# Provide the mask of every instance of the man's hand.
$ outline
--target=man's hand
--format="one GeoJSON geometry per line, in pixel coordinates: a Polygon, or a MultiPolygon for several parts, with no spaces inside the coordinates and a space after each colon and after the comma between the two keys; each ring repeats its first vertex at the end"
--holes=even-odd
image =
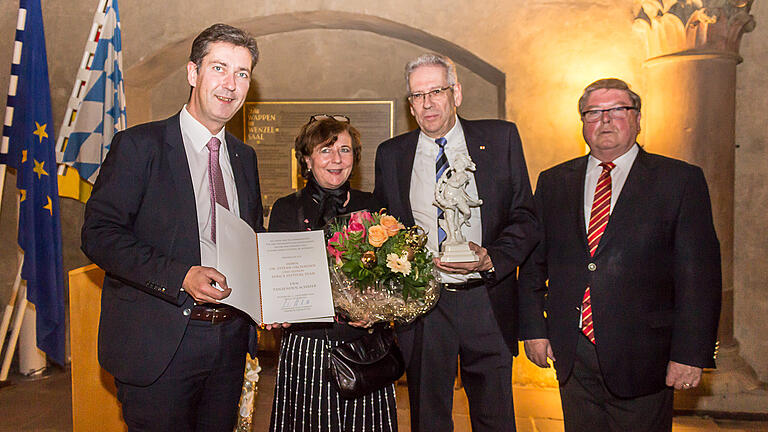
{"type": "Polygon", "coordinates": [[[494,267],[490,257],[485,248],[480,246],[473,242],[469,242],[469,248],[476,253],[479,259],[475,262],[457,262],[447,263],[441,262],[439,258],[433,258],[436,267],[444,272],[451,273],[466,274],[483,271],[488,271],[494,267]]]}
{"type": "Polygon", "coordinates": [[[542,368],[550,368],[547,358],[551,359],[554,363],[555,359],[549,340],[544,338],[539,339],[524,340],[524,347],[526,355],[531,362],[542,368]]]}
{"type": "Polygon", "coordinates": [[[702,368],[687,365],[671,361],[667,365],[666,385],[678,389],[683,389],[685,390],[697,387],[700,383],[702,372],[702,368]]]}
{"type": "Polygon", "coordinates": [[[194,266],[187,272],[182,285],[183,289],[198,303],[217,303],[230,295],[231,290],[227,285],[225,276],[212,267],[194,266]],[[215,281],[222,290],[218,289],[211,284],[215,281]]]}

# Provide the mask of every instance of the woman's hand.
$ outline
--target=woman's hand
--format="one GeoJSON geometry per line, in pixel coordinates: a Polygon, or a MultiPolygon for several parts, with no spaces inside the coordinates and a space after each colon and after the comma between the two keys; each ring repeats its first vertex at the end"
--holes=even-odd
{"type": "Polygon", "coordinates": [[[359,321],[347,322],[348,325],[359,328],[368,328],[372,326],[373,322],[365,320],[363,320],[359,321]]]}
{"type": "Polygon", "coordinates": [[[286,322],[282,323],[277,323],[265,324],[261,325],[267,330],[277,329],[282,328],[287,328],[291,326],[291,324],[286,322]]]}

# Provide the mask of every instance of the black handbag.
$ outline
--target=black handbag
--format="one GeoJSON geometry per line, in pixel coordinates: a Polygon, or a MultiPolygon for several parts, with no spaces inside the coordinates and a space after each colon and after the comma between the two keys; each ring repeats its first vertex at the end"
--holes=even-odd
{"type": "Polygon", "coordinates": [[[343,343],[330,349],[330,358],[326,374],[327,378],[343,398],[350,399],[357,398],[377,390],[395,381],[404,373],[405,367],[404,359],[394,337],[394,333],[390,328],[373,332],[351,342],[343,343]]]}

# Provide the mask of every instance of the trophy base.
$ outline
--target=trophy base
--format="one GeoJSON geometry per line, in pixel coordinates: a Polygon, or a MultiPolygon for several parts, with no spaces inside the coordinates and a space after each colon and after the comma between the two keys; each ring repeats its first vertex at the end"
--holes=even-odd
{"type": "Polygon", "coordinates": [[[443,262],[477,262],[479,259],[477,255],[469,248],[468,243],[462,243],[458,244],[443,244],[443,250],[440,255],[440,260],[443,262]]]}

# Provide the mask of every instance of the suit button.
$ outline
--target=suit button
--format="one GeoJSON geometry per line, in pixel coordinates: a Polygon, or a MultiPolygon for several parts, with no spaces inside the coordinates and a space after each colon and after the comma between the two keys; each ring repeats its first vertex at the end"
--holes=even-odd
{"type": "Polygon", "coordinates": [[[189,316],[191,314],[191,310],[190,308],[186,308],[185,310],[184,308],[183,315],[185,316],[189,316]]]}
{"type": "Polygon", "coordinates": [[[596,264],[594,263],[589,263],[587,267],[589,271],[594,272],[597,268],[596,264]]]}

